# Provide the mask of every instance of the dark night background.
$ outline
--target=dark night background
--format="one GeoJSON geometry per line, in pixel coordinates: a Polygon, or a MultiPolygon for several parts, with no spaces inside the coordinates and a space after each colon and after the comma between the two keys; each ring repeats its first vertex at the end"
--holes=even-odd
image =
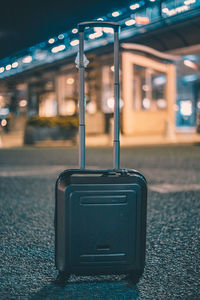
{"type": "Polygon", "coordinates": [[[120,0],[103,0],[99,1],[89,0],[61,0],[57,1],[49,0],[36,0],[16,1],[14,0],[10,1],[2,0],[1,5],[0,30],[0,59],[25,48],[48,39],[53,36],[66,31],[76,26],[78,22],[85,21],[103,16],[117,9],[130,5],[134,1],[120,0]]]}

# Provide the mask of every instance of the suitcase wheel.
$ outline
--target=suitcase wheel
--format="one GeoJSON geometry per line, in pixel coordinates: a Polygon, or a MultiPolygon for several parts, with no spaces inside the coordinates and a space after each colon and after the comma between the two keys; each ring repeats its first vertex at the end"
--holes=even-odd
{"type": "Polygon", "coordinates": [[[54,282],[55,285],[57,286],[64,287],[67,283],[70,276],[71,275],[65,272],[59,271],[59,273],[55,281],[54,282]]]}
{"type": "Polygon", "coordinates": [[[139,282],[141,275],[142,274],[132,271],[134,272],[129,272],[128,277],[129,278],[127,278],[130,283],[135,285],[136,284],[139,282]]]}

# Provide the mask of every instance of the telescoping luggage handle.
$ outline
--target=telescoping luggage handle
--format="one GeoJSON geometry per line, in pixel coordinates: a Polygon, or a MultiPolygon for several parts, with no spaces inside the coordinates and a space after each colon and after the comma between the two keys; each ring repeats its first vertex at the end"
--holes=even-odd
{"type": "Polygon", "coordinates": [[[80,84],[79,105],[79,165],[80,169],[85,169],[85,105],[84,76],[84,29],[87,27],[110,27],[114,29],[114,98],[115,102],[114,107],[114,138],[113,145],[114,143],[113,152],[113,169],[120,169],[120,143],[119,138],[120,118],[119,95],[120,95],[119,84],[119,31],[120,25],[114,22],[94,21],[90,22],[83,22],[78,24],[79,34],[79,80],[80,84]]]}

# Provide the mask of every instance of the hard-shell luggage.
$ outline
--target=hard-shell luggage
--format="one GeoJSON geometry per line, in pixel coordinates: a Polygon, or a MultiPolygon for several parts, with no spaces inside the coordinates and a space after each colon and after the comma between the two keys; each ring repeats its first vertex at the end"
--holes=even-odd
{"type": "Polygon", "coordinates": [[[129,274],[132,281],[137,282],[144,271],[145,253],[146,225],[147,186],[144,176],[135,170],[120,169],[119,162],[120,155],[119,132],[119,46],[118,37],[119,27],[118,23],[97,21],[95,22],[86,22],[78,24],[79,32],[79,54],[80,58],[79,67],[80,80],[79,125],[80,142],[79,143],[79,163],[80,169],[69,169],[61,173],[56,182],[55,227],[55,263],[61,277],[67,278],[70,274],[83,275],[108,274],[129,274]],[[112,27],[114,30],[114,52],[115,88],[114,92],[115,98],[114,123],[114,150],[113,169],[97,170],[85,169],[85,121],[84,108],[85,104],[84,97],[84,67],[83,58],[84,48],[83,44],[85,27],[112,27]]]}

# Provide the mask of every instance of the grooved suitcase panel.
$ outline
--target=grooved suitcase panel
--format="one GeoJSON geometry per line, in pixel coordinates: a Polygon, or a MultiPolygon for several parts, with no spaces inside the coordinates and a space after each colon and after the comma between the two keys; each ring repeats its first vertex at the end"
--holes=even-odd
{"type": "Polygon", "coordinates": [[[86,263],[93,264],[105,263],[106,264],[133,264],[135,259],[136,243],[137,217],[137,194],[140,193],[140,187],[136,185],[127,186],[123,185],[108,185],[104,186],[95,184],[97,185],[71,185],[67,195],[69,199],[70,230],[69,234],[70,238],[70,261],[73,266],[86,263]]]}

